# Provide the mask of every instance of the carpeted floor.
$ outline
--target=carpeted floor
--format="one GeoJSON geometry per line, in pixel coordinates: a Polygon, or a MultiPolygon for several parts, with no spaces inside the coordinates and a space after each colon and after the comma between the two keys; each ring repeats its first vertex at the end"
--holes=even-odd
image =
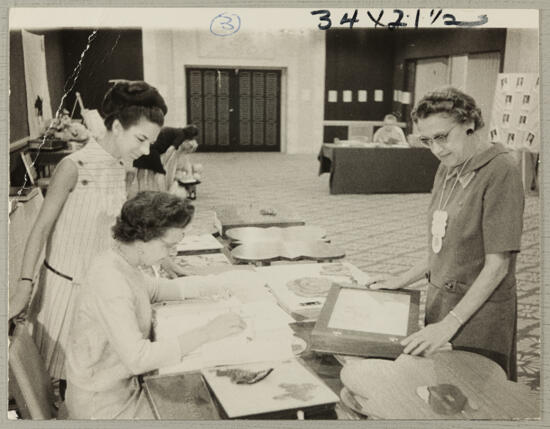
{"type": "MultiPolygon", "coordinates": [[[[203,183],[198,186],[196,205],[198,211],[211,210],[221,204],[247,204],[258,202],[267,208],[271,205],[283,205],[289,207],[303,218],[307,224],[325,228],[332,242],[346,250],[346,259],[368,273],[387,273],[396,274],[404,271],[421,258],[426,246],[426,222],[425,215],[430,194],[329,195],[328,173],[318,177],[318,163],[315,155],[287,155],[275,153],[199,153],[192,156],[192,163],[202,163],[204,167],[203,183]]],[[[518,347],[519,381],[538,391],[540,386],[540,265],[539,196],[527,196],[522,247],[517,264],[519,310],[518,327],[518,347]]]]}

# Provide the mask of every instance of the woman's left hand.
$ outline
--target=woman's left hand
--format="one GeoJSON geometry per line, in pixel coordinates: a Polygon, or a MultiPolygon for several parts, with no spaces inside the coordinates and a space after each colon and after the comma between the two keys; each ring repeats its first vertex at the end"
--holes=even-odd
{"type": "Polygon", "coordinates": [[[428,325],[419,331],[412,334],[400,342],[404,347],[403,353],[417,356],[421,354],[428,356],[442,347],[455,335],[460,326],[453,318],[445,318],[442,321],[428,325]]]}

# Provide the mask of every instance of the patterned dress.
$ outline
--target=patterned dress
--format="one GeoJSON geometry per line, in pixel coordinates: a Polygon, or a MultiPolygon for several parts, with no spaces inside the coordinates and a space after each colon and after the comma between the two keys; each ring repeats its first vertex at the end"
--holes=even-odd
{"type": "Polygon", "coordinates": [[[126,198],[125,178],[126,174],[123,164],[102,148],[95,140],[91,139],[85,147],[67,157],[78,167],[78,178],[74,189],[70,192],[46,244],[45,260],[58,274],[43,266],[41,270],[38,289],[32,303],[30,314],[33,322],[33,335],[44,359],[51,376],[55,378],[65,378],[65,357],[68,334],[71,323],[74,301],[83,277],[90,262],[97,254],[109,248],[112,242],[111,228],[126,198]],[[62,275],[72,278],[72,280],[66,279],[62,275]]]}

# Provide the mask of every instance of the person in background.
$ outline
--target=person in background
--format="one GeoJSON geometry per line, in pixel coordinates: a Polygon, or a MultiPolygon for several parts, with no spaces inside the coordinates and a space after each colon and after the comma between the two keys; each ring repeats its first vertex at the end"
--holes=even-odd
{"type": "Polygon", "coordinates": [[[19,281],[9,293],[9,318],[28,316],[33,326],[33,335],[51,376],[55,379],[60,379],[60,391],[63,398],[65,382],[65,359],[68,334],[72,321],[74,302],[80,284],[92,258],[112,244],[110,229],[126,198],[126,171],[123,165],[149,153],[149,146],[156,140],[164,121],[167,108],[162,97],[155,88],[142,81],[121,81],[113,85],[105,95],[102,106],[106,131],[101,139],[95,140],[92,136],[83,148],[64,158],[58,165],[52,177],[46,196],[26,244],[19,281]],[[45,258],[40,273],[36,292],[30,306],[27,310],[33,287],[35,268],[45,248],[45,258]]]}
{"type": "Polygon", "coordinates": [[[146,276],[138,267],[142,265],[151,265],[166,257],[183,237],[184,229],[191,219],[195,208],[183,199],[169,193],[144,191],[125,203],[113,229],[115,245],[92,261],[78,298],[68,344],[67,363],[68,384],[66,404],[70,419],[119,419],[154,418],[137,376],[162,367],[177,364],[185,355],[204,344],[242,331],[246,325],[238,315],[230,312],[219,316],[203,326],[171,339],[151,341],[152,317],[151,302],[167,300],[179,300],[201,296],[219,295],[220,291],[216,286],[196,288],[182,280],[171,280],[146,276]]]}
{"type": "Polygon", "coordinates": [[[520,173],[507,149],[499,143],[493,144],[481,138],[479,132],[484,125],[480,109],[473,98],[452,86],[429,93],[420,100],[411,114],[420,135],[419,139],[441,162],[435,178],[428,214],[428,251],[422,261],[403,274],[373,285],[372,288],[396,289],[405,287],[425,276],[428,280],[425,327],[403,340],[404,353],[429,355],[450,341],[453,348],[478,353],[495,361],[505,370],[509,379],[516,380],[516,339],[517,307],[515,268],[517,254],[520,250],[523,222],[524,196],[520,173]]]}
{"type": "Polygon", "coordinates": [[[407,145],[407,140],[403,131],[397,124],[397,118],[393,114],[389,114],[384,117],[384,125],[376,131],[373,137],[373,142],[375,143],[387,145],[407,145]]]}
{"type": "Polygon", "coordinates": [[[183,197],[188,196],[194,199],[192,195],[183,189],[181,193],[177,193],[177,188],[172,187],[177,180],[183,183],[189,183],[194,182],[200,178],[200,172],[194,170],[189,158],[189,154],[197,151],[198,145],[196,139],[199,129],[194,125],[189,125],[183,128],[163,127],[156,141],[151,147],[150,153],[139,158],[133,162],[133,167],[137,169],[136,178],[132,184],[132,194],[145,190],[153,190],[168,191],[176,193],[183,197]],[[199,178],[195,177],[199,173],[199,178]]]}

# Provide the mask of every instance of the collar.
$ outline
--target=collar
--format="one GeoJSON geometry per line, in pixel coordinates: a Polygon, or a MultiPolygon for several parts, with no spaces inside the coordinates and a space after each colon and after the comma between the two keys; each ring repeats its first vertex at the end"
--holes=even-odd
{"type": "MultiPolygon", "coordinates": [[[[497,156],[504,153],[508,153],[510,149],[508,149],[500,143],[494,143],[491,147],[471,158],[461,174],[459,181],[464,189],[476,173],[475,172],[488,163],[497,156]]],[[[461,165],[453,168],[453,171],[445,176],[446,180],[457,176],[461,169],[461,165]]]]}

